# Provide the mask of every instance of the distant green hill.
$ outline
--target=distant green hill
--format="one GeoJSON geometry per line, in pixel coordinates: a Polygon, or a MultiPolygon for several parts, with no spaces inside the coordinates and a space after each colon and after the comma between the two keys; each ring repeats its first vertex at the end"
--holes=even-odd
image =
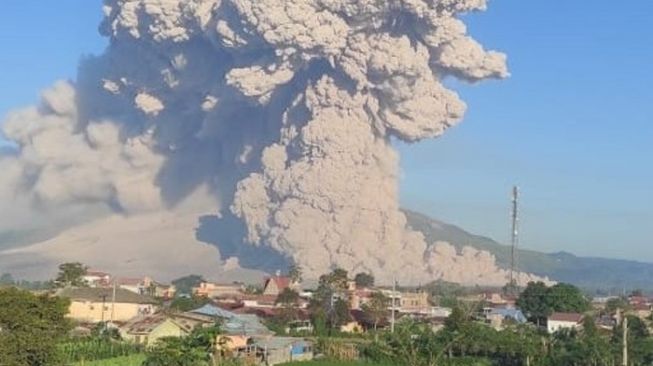
{"type": "MultiPolygon", "coordinates": [[[[618,291],[633,289],[653,290],[653,263],[645,263],[634,261],[584,257],[579,257],[566,252],[548,253],[519,249],[518,254],[519,270],[543,276],[547,276],[552,280],[571,283],[587,289],[600,289],[618,291]]],[[[405,210],[408,220],[408,224],[414,229],[422,232],[425,236],[428,243],[436,241],[445,241],[460,249],[465,246],[469,246],[490,252],[495,256],[500,267],[509,268],[510,262],[510,247],[499,243],[489,238],[469,233],[459,227],[441,222],[419,213],[405,210]]]]}

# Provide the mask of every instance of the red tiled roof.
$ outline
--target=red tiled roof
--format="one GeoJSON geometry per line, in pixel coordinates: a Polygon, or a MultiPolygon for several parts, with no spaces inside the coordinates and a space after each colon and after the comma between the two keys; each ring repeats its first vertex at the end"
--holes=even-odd
{"type": "Polygon", "coordinates": [[[551,314],[548,318],[548,320],[559,321],[580,323],[583,317],[583,314],[575,313],[567,313],[558,312],[551,314]]]}
{"type": "Polygon", "coordinates": [[[268,278],[268,281],[274,281],[279,291],[280,292],[289,287],[291,283],[291,279],[290,277],[282,276],[276,276],[268,278]]]}
{"type": "Polygon", "coordinates": [[[85,274],[87,276],[105,277],[110,276],[109,274],[104,272],[91,270],[87,270],[85,274]]]}
{"type": "Polygon", "coordinates": [[[640,311],[646,311],[651,310],[651,306],[644,303],[636,303],[631,306],[633,306],[633,310],[640,311]]]}
{"type": "Polygon", "coordinates": [[[120,279],[116,279],[117,286],[118,285],[137,286],[141,284],[143,281],[142,279],[138,278],[118,278],[120,279]]]}
{"type": "Polygon", "coordinates": [[[273,304],[276,302],[277,296],[273,295],[243,295],[240,299],[245,300],[256,301],[260,303],[269,303],[273,304]]]}

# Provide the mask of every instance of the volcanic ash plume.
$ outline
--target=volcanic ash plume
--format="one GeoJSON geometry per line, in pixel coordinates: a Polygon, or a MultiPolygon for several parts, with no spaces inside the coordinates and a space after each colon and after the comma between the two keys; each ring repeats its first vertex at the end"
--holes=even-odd
{"type": "Polygon", "coordinates": [[[394,139],[410,142],[437,137],[463,117],[465,104],[441,83],[446,76],[471,82],[508,76],[504,54],[486,50],[466,34],[466,26],[457,18],[459,14],[485,9],[486,0],[105,0],[102,33],[111,39],[106,54],[83,61],[75,87],[61,83],[44,100],[44,107],[21,112],[7,128],[7,135],[19,144],[19,154],[2,162],[11,165],[13,183],[23,192],[23,199],[58,209],[72,205],[101,206],[127,213],[171,208],[201,186],[210,187],[221,206],[219,217],[237,217],[244,225],[243,239],[251,245],[272,248],[303,266],[308,277],[316,276],[337,265],[351,271],[371,271],[383,282],[394,276],[410,283],[442,277],[440,251],[431,249],[421,234],[410,229],[398,204],[398,157],[390,142],[394,139]]]}
{"type": "Polygon", "coordinates": [[[398,208],[397,187],[398,159],[390,144],[391,137],[411,142],[437,136],[462,118],[465,107],[456,94],[444,88],[440,81],[444,76],[453,75],[470,81],[507,75],[504,55],[486,51],[465,35],[465,26],[453,17],[459,12],[484,8],[483,1],[299,1],[290,3],[274,1],[234,1],[236,19],[227,18],[218,30],[224,37],[237,33],[230,24],[245,24],[246,34],[233,47],[246,49],[249,44],[265,44],[277,55],[263,64],[241,67],[228,73],[230,83],[264,106],[271,92],[281,87],[251,82],[265,69],[273,76],[270,81],[283,85],[304,79],[302,73],[308,74],[306,85],[295,85],[295,93],[282,118],[280,139],[262,151],[262,171],[254,173],[238,184],[232,211],[246,222],[249,242],[271,246],[284,253],[288,253],[312,273],[324,272],[334,265],[355,271],[371,271],[386,281],[394,275],[413,282],[427,278],[434,270],[423,237],[406,227],[406,219],[398,208]]]}

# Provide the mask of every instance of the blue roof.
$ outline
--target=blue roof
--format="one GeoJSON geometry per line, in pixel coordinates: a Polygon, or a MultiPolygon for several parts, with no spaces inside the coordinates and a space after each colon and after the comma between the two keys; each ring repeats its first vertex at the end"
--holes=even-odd
{"type": "Polygon", "coordinates": [[[513,308],[496,308],[491,311],[490,315],[500,315],[504,317],[505,318],[510,318],[520,323],[526,323],[527,321],[526,317],[524,315],[521,310],[513,308]]]}
{"type": "Polygon", "coordinates": [[[311,343],[302,338],[284,337],[275,337],[277,336],[263,339],[257,339],[255,342],[256,345],[262,348],[273,349],[279,349],[292,347],[306,347],[311,346],[311,343]]]}
{"type": "Polygon", "coordinates": [[[214,317],[218,317],[227,319],[238,316],[237,314],[226,310],[216,306],[210,304],[206,304],[200,308],[191,311],[191,313],[214,317]]]}
{"type": "Polygon", "coordinates": [[[260,319],[256,315],[248,314],[237,314],[210,304],[207,304],[200,308],[190,312],[197,314],[219,318],[223,320],[221,327],[224,333],[228,335],[244,335],[248,336],[259,335],[269,335],[273,333],[261,323],[260,319]]]}

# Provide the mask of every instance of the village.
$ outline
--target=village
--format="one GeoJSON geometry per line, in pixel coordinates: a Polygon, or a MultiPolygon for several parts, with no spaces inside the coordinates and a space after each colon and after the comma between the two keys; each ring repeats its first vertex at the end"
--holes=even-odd
{"type": "MultiPolygon", "coordinates": [[[[228,283],[207,280],[197,275],[189,275],[165,284],[149,277],[127,278],[88,268],[79,263],[68,263],[60,266],[60,272],[51,289],[34,291],[38,294],[63,299],[67,305],[65,317],[73,322],[68,337],[76,342],[102,337],[118,349],[132,349],[127,354],[145,354],[171,340],[191,338],[199,330],[217,327],[218,331],[212,334],[210,354],[221,362],[240,362],[249,365],[274,365],[318,359],[353,361],[365,358],[367,344],[378,340],[379,336],[392,337],[396,329],[409,326],[436,335],[463,329],[461,324],[473,324],[476,333],[483,328],[495,335],[528,332],[540,335],[542,340],[565,334],[589,332],[586,327],[605,334],[613,334],[623,328],[626,320],[648,332],[651,322],[652,299],[636,291],[627,296],[604,296],[590,298],[571,285],[561,284],[548,287],[541,283],[532,283],[515,293],[508,287],[493,289],[437,283],[421,287],[377,286],[372,275],[363,272],[352,276],[342,269],[336,269],[315,281],[303,281],[300,267],[292,267],[285,273],[279,272],[261,279],[260,284],[228,283]]],[[[70,355],[71,362],[87,356],[70,355]]],[[[478,350],[477,354],[485,354],[491,350],[478,350]]],[[[452,347],[449,357],[456,353],[452,347]]]]}

